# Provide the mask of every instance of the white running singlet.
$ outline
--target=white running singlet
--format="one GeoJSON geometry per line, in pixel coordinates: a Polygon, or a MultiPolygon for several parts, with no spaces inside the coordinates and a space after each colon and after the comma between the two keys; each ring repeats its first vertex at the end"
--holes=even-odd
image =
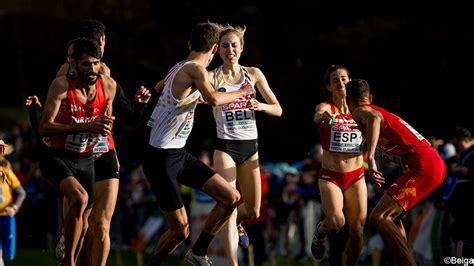
{"type": "Polygon", "coordinates": [[[184,147],[193,127],[194,117],[194,112],[200,96],[199,90],[197,90],[183,100],[179,100],[174,97],[172,93],[172,85],[177,72],[185,65],[189,63],[194,63],[194,61],[181,61],[171,68],[165,78],[163,91],[159,99],[147,124],[151,129],[149,144],[154,147],[163,149],[174,148],[182,148],[184,147]]]}
{"type": "MultiPolygon", "coordinates": [[[[230,103],[214,107],[213,108],[213,114],[216,122],[217,138],[229,140],[253,140],[258,138],[258,135],[255,116],[255,112],[246,107],[247,103],[251,96],[247,97],[241,97],[230,103]]],[[[252,84],[250,75],[246,67],[241,66],[242,78],[240,82],[236,84],[230,84],[225,82],[223,75],[222,66],[214,69],[214,80],[211,82],[215,90],[219,92],[229,92],[239,90],[244,82],[247,81],[252,84]]]]}

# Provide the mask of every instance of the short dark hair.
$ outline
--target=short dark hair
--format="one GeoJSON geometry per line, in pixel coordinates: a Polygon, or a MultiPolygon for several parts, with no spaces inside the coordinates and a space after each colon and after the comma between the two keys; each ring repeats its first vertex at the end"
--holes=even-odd
{"type": "Polygon", "coordinates": [[[83,19],[78,23],[77,28],[73,37],[74,38],[87,38],[97,40],[102,37],[105,36],[105,32],[106,28],[104,24],[98,20],[96,19],[83,19]]]}
{"type": "Polygon", "coordinates": [[[365,98],[365,97],[369,97],[370,93],[370,88],[368,82],[362,79],[355,79],[350,81],[345,85],[346,93],[347,97],[351,98],[355,100],[361,100],[365,98]]]}
{"type": "Polygon", "coordinates": [[[74,49],[73,50],[71,57],[75,60],[79,60],[84,54],[92,56],[98,59],[100,59],[102,56],[100,47],[97,41],[91,39],[85,38],[78,38],[73,40],[74,49]]]}
{"type": "Polygon", "coordinates": [[[218,43],[219,39],[220,33],[223,27],[216,23],[207,22],[205,23],[200,23],[195,26],[192,31],[190,40],[191,42],[191,49],[198,52],[207,52],[212,49],[213,45],[218,43]]]}
{"type": "Polygon", "coordinates": [[[472,136],[471,131],[467,128],[460,126],[456,126],[454,137],[456,139],[463,140],[461,139],[466,139],[471,140],[472,138],[472,136]]]}

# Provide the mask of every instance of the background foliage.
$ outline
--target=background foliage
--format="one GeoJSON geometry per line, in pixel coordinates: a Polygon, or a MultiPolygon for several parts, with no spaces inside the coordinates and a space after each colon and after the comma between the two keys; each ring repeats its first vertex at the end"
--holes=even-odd
{"type": "MultiPolygon", "coordinates": [[[[27,95],[36,94],[45,99],[47,89],[58,68],[64,61],[64,49],[70,35],[70,27],[81,18],[97,18],[107,26],[107,42],[104,60],[112,70],[112,75],[131,96],[141,83],[151,89],[164,76],[171,65],[187,56],[187,41],[190,30],[197,22],[209,21],[247,26],[245,50],[241,61],[243,65],[258,66],[266,75],[284,110],[283,118],[276,118],[259,115],[260,152],[262,161],[293,161],[302,159],[313,144],[318,143],[318,131],[312,120],[315,105],[322,100],[322,77],[326,68],[332,64],[343,64],[351,70],[353,78],[365,78],[371,84],[375,103],[383,106],[401,116],[426,136],[433,135],[449,137],[456,124],[472,127],[472,98],[469,94],[473,69],[473,35],[468,16],[462,15],[463,6],[430,3],[428,12],[424,3],[385,2],[383,7],[381,3],[354,1],[350,2],[312,1],[297,0],[280,4],[261,1],[200,1],[106,0],[59,1],[53,0],[0,0],[0,47],[3,52],[1,69],[2,87],[0,127],[8,127],[18,122],[19,117],[24,117],[23,101],[27,95]],[[383,15],[396,13],[417,15],[383,15]]],[[[196,123],[189,145],[191,152],[210,145],[209,137],[214,137],[214,126],[209,107],[200,107],[197,113],[196,123]]],[[[218,55],[210,67],[214,67],[221,63],[218,55]]]]}

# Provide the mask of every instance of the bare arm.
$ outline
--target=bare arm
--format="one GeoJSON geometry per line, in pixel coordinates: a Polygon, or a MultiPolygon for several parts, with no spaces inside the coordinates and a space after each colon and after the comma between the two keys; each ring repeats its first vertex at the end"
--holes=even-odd
{"type": "Polygon", "coordinates": [[[16,210],[17,212],[21,207],[22,205],[24,200],[26,197],[26,192],[22,186],[21,185],[12,190],[15,192],[15,200],[13,206],[16,210]]]}
{"type": "Polygon", "coordinates": [[[329,122],[332,116],[331,111],[331,106],[327,103],[324,102],[319,104],[315,107],[315,112],[313,120],[318,125],[324,122],[329,122]]]}
{"type": "Polygon", "coordinates": [[[361,114],[362,124],[364,125],[366,134],[367,149],[368,155],[368,159],[375,159],[375,152],[379,138],[382,124],[382,119],[378,112],[369,107],[364,107],[364,109],[361,108],[359,114],[361,114]]]}
{"type": "Polygon", "coordinates": [[[262,111],[269,115],[276,116],[281,116],[283,111],[276,97],[271,89],[265,76],[260,69],[254,67],[249,69],[249,71],[255,81],[255,86],[266,102],[267,103],[262,103],[253,98],[250,100],[250,104],[249,108],[256,111],[262,111]]]}
{"type": "Polygon", "coordinates": [[[57,72],[56,75],[56,77],[64,76],[67,75],[68,71],[68,70],[70,66],[68,62],[67,62],[63,64],[57,72]]]}
{"type": "Polygon", "coordinates": [[[109,76],[103,75],[102,76],[102,80],[103,78],[105,88],[105,92],[107,99],[107,106],[106,110],[105,115],[109,117],[112,117],[113,109],[113,101],[115,97],[117,88],[117,84],[114,79],[109,76]]]}
{"type": "Polygon", "coordinates": [[[54,122],[55,119],[61,105],[62,100],[66,98],[68,86],[67,81],[65,75],[54,79],[49,89],[46,101],[44,106],[42,118],[39,127],[39,132],[41,136],[49,136],[59,134],[65,134],[79,132],[83,131],[87,131],[83,124],[78,124],[74,123],[68,124],[61,124],[54,122]]]}
{"type": "Polygon", "coordinates": [[[157,93],[161,93],[164,87],[164,79],[160,80],[155,86],[155,90],[157,93]]]}
{"type": "Polygon", "coordinates": [[[249,95],[253,95],[255,91],[250,84],[246,84],[240,89],[235,91],[229,92],[216,92],[212,86],[209,82],[207,70],[204,67],[197,64],[188,64],[184,69],[191,79],[194,85],[200,92],[203,98],[209,105],[214,106],[220,105],[224,104],[229,103],[240,97],[244,97],[249,95]]]}
{"type": "MultiPolygon", "coordinates": [[[[12,188],[15,200],[11,202],[11,204],[5,208],[6,212],[10,215],[15,215],[21,207],[25,198],[26,198],[26,192],[20,183],[17,187],[13,188],[12,188]]],[[[6,177],[7,180],[12,180],[13,178],[18,179],[13,171],[8,167],[10,169],[4,169],[4,175],[8,175],[10,177],[6,177]]]]}
{"type": "Polygon", "coordinates": [[[364,128],[365,130],[367,149],[367,159],[369,171],[369,175],[377,186],[381,187],[385,182],[385,180],[382,173],[378,170],[375,158],[375,154],[380,135],[381,130],[383,125],[383,118],[381,114],[377,111],[370,107],[364,106],[365,107],[360,107],[354,110],[353,117],[360,129],[364,128]]]}
{"type": "Polygon", "coordinates": [[[41,120],[41,116],[42,104],[38,97],[35,95],[31,95],[33,96],[28,96],[25,101],[25,106],[29,107],[29,118],[32,129],[36,137],[40,136],[39,135],[39,121],[41,120]]]}

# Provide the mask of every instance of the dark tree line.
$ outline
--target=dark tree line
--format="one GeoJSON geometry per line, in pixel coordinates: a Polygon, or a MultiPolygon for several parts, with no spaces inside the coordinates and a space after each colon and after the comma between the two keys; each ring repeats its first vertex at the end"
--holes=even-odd
{"type": "MultiPolygon", "coordinates": [[[[447,138],[456,124],[472,127],[471,99],[468,95],[471,86],[473,34],[468,17],[430,14],[395,16],[368,15],[369,11],[353,3],[345,8],[353,12],[340,15],[336,3],[313,1],[295,1],[291,4],[273,4],[272,9],[262,1],[242,1],[238,7],[221,1],[168,1],[165,7],[163,1],[140,0],[104,1],[2,0],[0,5],[0,42],[3,60],[1,72],[2,84],[1,109],[16,107],[21,108],[25,97],[37,93],[43,100],[59,65],[65,61],[64,50],[70,34],[71,25],[83,18],[97,18],[107,26],[106,52],[103,59],[112,70],[112,76],[132,95],[141,83],[151,89],[162,77],[171,65],[187,56],[187,41],[193,24],[207,20],[247,26],[245,47],[241,62],[245,65],[258,66],[266,75],[284,110],[282,119],[259,115],[260,150],[262,161],[300,160],[318,140],[318,131],[312,120],[315,105],[324,99],[322,92],[322,77],[326,68],[332,64],[343,64],[351,70],[353,78],[366,78],[372,87],[376,103],[402,116],[425,136],[434,135],[447,138]]],[[[215,134],[209,108],[200,106],[190,144],[190,149],[197,150],[215,134]]],[[[16,120],[0,114],[1,127],[8,127],[16,120]]],[[[210,68],[222,63],[217,55],[210,68]]],[[[439,11],[444,10],[444,6],[438,6],[439,11]]]]}

